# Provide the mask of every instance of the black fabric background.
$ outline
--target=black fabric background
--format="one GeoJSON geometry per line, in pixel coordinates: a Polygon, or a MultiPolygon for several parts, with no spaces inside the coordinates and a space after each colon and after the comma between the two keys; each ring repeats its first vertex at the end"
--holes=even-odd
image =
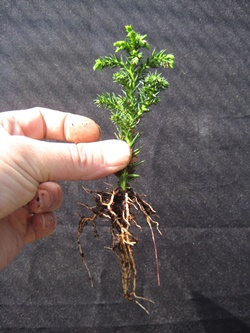
{"type": "Polygon", "coordinates": [[[119,264],[113,253],[103,247],[110,245],[109,225],[101,221],[98,226],[100,238],[95,241],[91,228],[86,228],[82,240],[87,261],[95,279],[94,288],[90,288],[86,271],[81,262],[76,243],[79,203],[89,201],[81,186],[103,189],[103,181],[85,182],[62,182],[65,192],[65,204],[58,214],[59,222],[56,234],[29,246],[0,274],[0,332],[40,332],[125,333],[129,332],[208,333],[250,333],[250,203],[250,157],[249,153],[250,135],[249,57],[250,45],[249,23],[250,5],[248,0],[203,1],[189,0],[100,0],[94,1],[58,0],[50,1],[2,0],[0,6],[0,73],[1,111],[22,109],[40,106],[91,116],[102,127],[102,139],[113,138],[114,127],[109,123],[107,112],[96,108],[93,103],[96,94],[113,89],[110,71],[94,73],[92,67],[96,58],[114,51],[112,42],[125,37],[124,25],[131,24],[138,32],[147,34],[150,45],[159,49],[165,48],[176,57],[176,68],[165,73],[172,87],[162,95],[161,101],[145,119],[141,126],[144,135],[141,141],[143,149],[141,158],[147,161],[140,169],[141,177],[133,183],[136,191],[145,194],[159,214],[163,237],[157,236],[162,287],[157,286],[153,248],[150,232],[145,226],[135,253],[138,265],[138,293],[155,300],[155,304],[145,304],[151,312],[149,316],[137,306],[123,299],[119,264]]]}

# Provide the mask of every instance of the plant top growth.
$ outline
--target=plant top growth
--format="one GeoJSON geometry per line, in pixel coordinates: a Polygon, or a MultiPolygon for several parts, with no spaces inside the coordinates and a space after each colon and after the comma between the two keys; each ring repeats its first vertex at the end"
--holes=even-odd
{"type": "Polygon", "coordinates": [[[128,166],[116,174],[118,178],[118,184],[116,188],[111,187],[104,191],[85,191],[93,194],[96,206],[82,205],[93,214],[89,217],[82,215],[79,223],[78,234],[78,244],[82,259],[87,269],[92,285],[92,277],[84,256],[80,242],[80,236],[84,227],[90,220],[93,224],[97,236],[96,219],[101,218],[109,222],[111,226],[112,244],[112,249],[119,259],[122,270],[122,284],[124,297],[138,304],[147,312],[146,308],[138,300],[149,300],[136,294],[137,271],[133,253],[134,246],[137,244],[138,240],[133,233],[133,228],[142,229],[138,219],[144,218],[151,231],[156,260],[158,283],[160,285],[157,250],[154,235],[153,226],[160,232],[158,222],[152,218],[157,214],[150,204],[141,196],[134,191],[130,184],[132,180],[138,177],[137,168],[143,161],[137,160],[141,149],[137,144],[142,134],[139,128],[140,121],[144,118],[145,114],[151,111],[151,106],[158,103],[160,92],[166,90],[169,86],[168,82],[156,68],[161,68],[165,69],[174,67],[174,54],[167,54],[165,50],[158,51],[154,49],[150,55],[144,54],[143,49],[150,50],[149,45],[146,39],[148,35],[141,35],[133,30],[132,26],[125,26],[127,34],[125,40],[114,42],[115,54],[100,57],[95,61],[94,70],[102,70],[106,68],[114,68],[118,70],[113,74],[113,81],[121,86],[121,94],[118,95],[112,92],[105,93],[98,95],[95,101],[97,106],[110,111],[110,118],[117,130],[116,135],[117,139],[124,140],[130,147],[132,151],[132,157],[128,166]]]}

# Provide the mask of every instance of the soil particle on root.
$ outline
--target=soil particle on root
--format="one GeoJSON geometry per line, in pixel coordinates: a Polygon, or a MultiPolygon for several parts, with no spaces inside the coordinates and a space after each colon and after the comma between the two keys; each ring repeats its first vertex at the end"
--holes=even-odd
{"type": "Polygon", "coordinates": [[[123,294],[124,298],[136,303],[147,312],[146,308],[138,300],[152,301],[146,298],[136,295],[137,272],[136,265],[133,253],[134,246],[137,244],[138,240],[132,232],[132,228],[138,228],[141,232],[142,228],[137,222],[139,215],[142,215],[146,221],[150,229],[153,242],[156,261],[156,266],[158,283],[160,286],[160,281],[158,265],[158,258],[156,245],[153,228],[154,225],[161,235],[158,222],[153,220],[151,216],[156,216],[155,209],[131,189],[125,191],[120,188],[114,189],[111,186],[110,190],[98,192],[84,189],[87,193],[92,194],[95,202],[94,207],[84,204],[80,204],[93,214],[89,217],[82,215],[79,223],[77,239],[79,250],[84,264],[88,272],[91,285],[93,286],[93,281],[91,273],[86,262],[80,241],[80,236],[88,222],[91,222],[93,225],[95,236],[98,236],[96,225],[96,221],[99,217],[110,222],[112,239],[112,249],[120,261],[122,272],[122,280],[123,294]]]}

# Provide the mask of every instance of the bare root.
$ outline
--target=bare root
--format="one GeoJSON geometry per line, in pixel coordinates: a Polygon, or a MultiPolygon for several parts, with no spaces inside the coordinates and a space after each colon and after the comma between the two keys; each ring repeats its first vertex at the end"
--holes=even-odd
{"type": "Polygon", "coordinates": [[[95,222],[97,218],[103,218],[110,221],[111,225],[112,245],[112,249],[119,259],[122,270],[122,285],[124,298],[134,302],[137,304],[147,312],[147,309],[138,301],[141,300],[152,301],[136,294],[137,272],[133,251],[134,246],[137,244],[138,240],[131,231],[131,227],[135,227],[142,231],[142,227],[138,224],[137,220],[140,213],[144,217],[150,229],[154,246],[158,284],[160,286],[160,280],[157,249],[154,235],[153,226],[155,226],[158,232],[161,234],[158,222],[152,219],[152,215],[156,215],[155,209],[131,189],[126,191],[119,189],[121,188],[113,189],[111,186],[111,190],[107,191],[99,192],[84,190],[88,193],[94,194],[95,206],[92,207],[85,204],[80,204],[92,212],[93,216],[89,217],[81,216],[81,219],[79,223],[77,239],[79,250],[84,264],[88,273],[91,285],[93,287],[93,278],[86,262],[80,241],[80,237],[85,225],[90,221],[93,225],[95,234],[97,237],[97,231],[95,222]]]}

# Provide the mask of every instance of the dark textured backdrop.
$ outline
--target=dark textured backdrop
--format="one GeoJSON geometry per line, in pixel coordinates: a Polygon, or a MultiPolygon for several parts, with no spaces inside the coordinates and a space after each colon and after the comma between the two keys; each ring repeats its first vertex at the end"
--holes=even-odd
{"type": "Polygon", "coordinates": [[[109,227],[102,222],[99,226],[100,240],[93,240],[91,229],[87,229],[82,238],[87,259],[95,280],[95,287],[91,289],[77,249],[76,239],[78,202],[87,200],[80,186],[103,188],[102,181],[83,183],[62,183],[65,190],[65,203],[59,214],[59,224],[55,235],[27,247],[0,275],[0,332],[39,332],[126,333],[130,332],[207,333],[238,333],[250,332],[250,159],[249,151],[250,137],[249,55],[250,47],[249,19],[250,5],[248,0],[203,1],[189,0],[96,0],[36,0],[0,0],[0,75],[1,111],[41,106],[86,115],[96,120],[102,128],[103,138],[111,138],[114,130],[109,123],[107,113],[94,107],[93,100],[97,93],[112,90],[110,72],[97,73],[92,71],[94,60],[113,51],[112,43],[124,37],[124,25],[131,24],[139,33],[148,33],[148,40],[152,47],[165,48],[176,56],[175,70],[166,72],[171,88],[162,95],[162,101],[141,125],[144,133],[142,158],[148,160],[141,168],[141,177],[134,184],[137,191],[146,194],[160,216],[163,237],[157,237],[162,285],[157,287],[153,249],[149,230],[145,227],[136,251],[139,274],[138,292],[155,300],[155,304],[148,304],[150,315],[122,298],[119,264],[111,251],[103,249],[110,244],[109,227]]]}

